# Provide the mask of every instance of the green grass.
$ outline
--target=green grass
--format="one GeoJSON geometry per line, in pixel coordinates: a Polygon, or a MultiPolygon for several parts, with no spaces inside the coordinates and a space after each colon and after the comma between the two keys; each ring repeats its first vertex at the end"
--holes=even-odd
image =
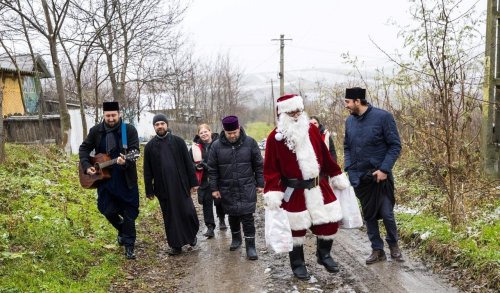
{"type": "MultiPolygon", "coordinates": [[[[430,213],[423,213],[415,215],[400,213],[397,216],[399,229],[403,240],[421,251],[423,255],[429,256],[440,261],[444,265],[458,268],[467,273],[467,277],[472,278],[485,287],[490,289],[498,288],[500,281],[500,243],[498,240],[500,233],[500,218],[493,213],[486,214],[483,218],[474,222],[470,222],[465,226],[452,230],[450,224],[446,219],[440,218],[430,213]]],[[[499,202],[496,202],[496,206],[499,207],[499,202]]]]}
{"type": "Polygon", "coordinates": [[[254,122],[248,124],[244,127],[245,131],[249,136],[253,138],[258,142],[259,142],[263,139],[267,139],[268,134],[275,128],[274,124],[269,124],[265,122],[254,122]]]}
{"type": "Polygon", "coordinates": [[[6,146],[7,160],[0,168],[0,252],[0,292],[105,292],[113,278],[120,273],[120,268],[124,261],[121,248],[115,245],[116,233],[96,208],[96,190],[84,190],[79,186],[77,174],[77,157],[64,154],[55,147],[8,145],[6,146]]]}

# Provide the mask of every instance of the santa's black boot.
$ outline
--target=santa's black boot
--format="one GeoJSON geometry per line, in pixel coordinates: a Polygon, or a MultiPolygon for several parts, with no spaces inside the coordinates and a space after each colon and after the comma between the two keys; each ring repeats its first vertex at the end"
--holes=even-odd
{"type": "Polygon", "coordinates": [[[245,241],[247,258],[250,260],[257,260],[258,258],[256,251],[255,244],[255,238],[253,237],[248,237],[250,238],[245,237],[245,241]]]}
{"type": "Polygon", "coordinates": [[[237,249],[241,246],[242,242],[242,238],[241,233],[240,231],[236,232],[232,232],[232,241],[230,245],[230,251],[233,251],[237,249]]]}
{"type": "Polygon", "coordinates": [[[328,272],[334,273],[339,272],[338,264],[333,260],[330,254],[330,253],[332,246],[333,240],[329,239],[329,240],[317,238],[317,249],[316,253],[318,265],[319,264],[323,265],[326,268],[328,272]]]}
{"type": "Polygon", "coordinates": [[[301,280],[308,280],[310,279],[310,275],[308,274],[304,259],[303,247],[302,245],[300,246],[293,246],[293,250],[289,252],[290,263],[294,276],[301,280]]]}

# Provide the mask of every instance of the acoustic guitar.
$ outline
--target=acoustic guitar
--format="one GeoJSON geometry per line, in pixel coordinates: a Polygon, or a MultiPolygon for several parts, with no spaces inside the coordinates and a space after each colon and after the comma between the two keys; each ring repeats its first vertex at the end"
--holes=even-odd
{"type": "MultiPolygon", "coordinates": [[[[117,158],[113,159],[110,158],[109,155],[100,153],[102,154],[97,154],[93,157],[90,157],[90,162],[94,167],[96,169],[96,173],[92,175],[86,173],[81,163],[79,165],[79,177],[80,183],[83,188],[89,189],[96,188],[103,181],[111,178],[111,174],[109,169],[106,168],[113,165],[117,163],[117,158]]],[[[124,160],[135,161],[138,159],[140,155],[138,150],[133,150],[124,156],[124,160]]]]}

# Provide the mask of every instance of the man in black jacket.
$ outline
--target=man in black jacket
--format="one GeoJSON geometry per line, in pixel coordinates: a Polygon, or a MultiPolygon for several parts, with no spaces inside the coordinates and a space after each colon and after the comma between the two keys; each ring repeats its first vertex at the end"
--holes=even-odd
{"type": "Polygon", "coordinates": [[[198,189],[198,182],[195,173],[194,167],[185,142],[182,138],[171,134],[168,128],[168,122],[166,116],[162,114],[156,114],[153,119],[153,124],[157,135],[146,144],[144,151],[144,178],[146,195],[148,199],[158,198],[162,212],[167,240],[170,247],[168,253],[171,255],[179,255],[182,251],[182,247],[187,244],[193,247],[197,244],[197,239],[196,235],[199,229],[199,222],[193,202],[190,194],[198,189]]]}
{"type": "Polygon", "coordinates": [[[256,194],[262,192],[264,187],[263,168],[263,159],[256,141],[247,135],[240,125],[236,116],[229,116],[222,119],[223,129],[218,140],[213,143],[209,155],[208,165],[210,181],[209,182],[213,197],[221,200],[224,211],[228,214],[230,227],[232,233],[231,252],[242,246],[242,239],[240,229],[242,224],[245,240],[247,259],[254,260],[258,259],[255,247],[255,227],[253,214],[256,208],[256,194]]]}
{"type": "Polygon", "coordinates": [[[116,159],[116,163],[110,167],[111,178],[102,182],[98,187],[97,191],[98,195],[98,209],[117,230],[118,232],[117,240],[119,245],[125,246],[125,254],[127,259],[135,259],[134,248],[136,237],[135,220],[139,213],[139,198],[136,165],[134,161],[125,160],[123,154],[133,151],[139,153],[139,143],[137,131],[134,126],[127,124],[123,127],[120,115],[118,102],[103,102],[103,109],[104,121],[91,128],[87,137],[80,146],[79,151],[80,163],[87,174],[92,175],[98,172],[90,162],[90,154],[93,150],[96,154],[105,154],[109,155],[111,159],[116,159]],[[124,143],[122,140],[122,129],[126,129],[126,134],[128,145],[127,149],[124,148],[124,143]]]}

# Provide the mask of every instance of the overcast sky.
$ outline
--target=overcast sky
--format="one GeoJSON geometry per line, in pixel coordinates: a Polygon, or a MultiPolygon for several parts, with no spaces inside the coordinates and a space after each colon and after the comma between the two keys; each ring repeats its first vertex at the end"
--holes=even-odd
{"type": "MultiPolygon", "coordinates": [[[[387,63],[387,58],[371,43],[370,38],[390,53],[402,46],[403,40],[397,38],[398,28],[389,23],[395,22],[401,25],[408,24],[410,17],[408,10],[410,6],[407,0],[286,0],[191,0],[192,2],[183,24],[184,31],[194,43],[196,53],[200,56],[214,56],[218,53],[229,53],[232,59],[247,73],[253,73],[279,71],[279,41],[271,41],[271,39],[278,39],[281,33],[293,40],[285,42],[285,70],[320,68],[347,68],[340,54],[348,52],[352,56],[357,56],[368,68],[381,66],[387,63]]],[[[466,7],[478,1],[478,10],[486,10],[486,0],[464,0],[466,7]]]]}

